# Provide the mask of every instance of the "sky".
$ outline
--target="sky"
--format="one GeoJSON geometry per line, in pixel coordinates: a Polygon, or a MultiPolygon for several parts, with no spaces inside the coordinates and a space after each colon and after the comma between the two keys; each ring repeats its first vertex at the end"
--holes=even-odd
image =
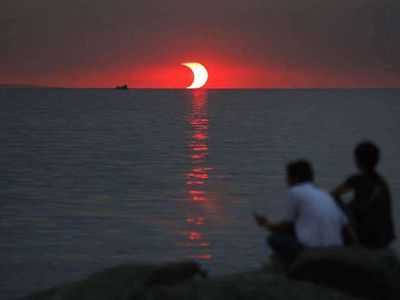
{"type": "Polygon", "coordinates": [[[208,88],[295,88],[400,87],[400,1],[368,0],[112,0],[0,0],[0,83],[22,83],[66,87],[112,87],[123,84],[139,88],[183,88],[191,84],[193,76],[189,69],[180,64],[192,60],[202,63],[209,71],[208,88]]]}

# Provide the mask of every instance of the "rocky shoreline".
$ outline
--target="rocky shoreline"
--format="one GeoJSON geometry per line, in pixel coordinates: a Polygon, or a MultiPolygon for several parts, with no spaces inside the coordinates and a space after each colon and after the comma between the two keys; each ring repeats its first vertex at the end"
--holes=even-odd
{"type": "Polygon", "coordinates": [[[189,299],[193,300],[208,299],[266,299],[270,300],[287,299],[323,299],[330,300],[361,299],[400,299],[400,263],[393,251],[387,250],[377,251],[354,247],[341,248],[309,249],[300,256],[287,272],[271,271],[260,271],[240,273],[207,278],[206,274],[199,264],[192,262],[180,262],[158,265],[150,265],[131,263],[103,270],[90,276],[85,280],[49,289],[29,296],[24,299],[37,300],[79,300],[98,300],[119,299],[123,300],[144,299],[189,299]]]}

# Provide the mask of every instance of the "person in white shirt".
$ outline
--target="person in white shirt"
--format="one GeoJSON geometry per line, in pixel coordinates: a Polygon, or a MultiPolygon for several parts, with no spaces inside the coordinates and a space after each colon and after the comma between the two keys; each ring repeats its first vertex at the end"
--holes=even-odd
{"type": "Polygon", "coordinates": [[[287,165],[287,181],[289,188],[286,198],[286,217],[282,222],[276,223],[271,223],[266,216],[255,214],[255,219],[259,225],[272,233],[267,240],[279,260],[289,265],[297,256],[304,247],[316,247],[339,246],[343,246],[343,232],[349,236],[354,236],[346,216],[338,206],[330,194],[316,187],[313,183],[314,177],[311,165],[308,161],[300,160],[287,165]]]}

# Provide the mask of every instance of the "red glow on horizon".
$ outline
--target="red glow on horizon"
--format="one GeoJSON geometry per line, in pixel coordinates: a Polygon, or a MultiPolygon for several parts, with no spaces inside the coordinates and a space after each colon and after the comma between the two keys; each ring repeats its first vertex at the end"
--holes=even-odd
{"type": "Polygon", "coordinates": [[[130,58],[113,65],[108,64],[91,66],[91,68],[79,69],[73,67],[40,74],[34,72],[2,78],[0,82],[7,84],[24,83],[56,87],[89,88],[113,88],[118,85],[126,84],[131,88],[168,89],[184,89],[193,82],[193,74],[187,67],[180,65],[185,59],[201,61],[208,69],[209,77],[206,85],[206,89],[231,88],[341,88],[368,87],[372,88],[399,87],[398,80],[388,73],[367,74],[359,70],[333,70],[329,71],[315,66],[309,69],[293,67],[286,63],[274,66],[272,62],[264,61],[258,61],[254,58],[246,59],[224,55],[212,54],[205,50],[189,56],[175,54],[171,57],[147,61],[131,60],[130,58]]]}
{"type": "MultiPolygon", "coordinates": [[[[117,85],[126,84],[131,88],[155,88],[178,89],[184,89],[192,83],[193,79],[193,75],[191,71],[177,60],[171,60],[171,62],[161,62],[145,65],[128,65],[122,69],[85,71],[81,71],[64,78],[58,78],[54,76],[47,78],[56,82],[55,85],[61,86],[84,87],[114,87],[117,85]],[[113,81],[109,80],[113,77],[113,81]]],[[[230,61],[215,59],[199,58],[207,67],[209,75],[206,88],[249,88],[281,86],[289,82],[293,83],[293,79],[287,78],[287,75],[293,73],[289,70],[276,70],[269,68],[262,68],[238,60],[234,61],[230,61]]],[[[193,104],[199,108],[204,104],[201,100],[193,104]]]]}

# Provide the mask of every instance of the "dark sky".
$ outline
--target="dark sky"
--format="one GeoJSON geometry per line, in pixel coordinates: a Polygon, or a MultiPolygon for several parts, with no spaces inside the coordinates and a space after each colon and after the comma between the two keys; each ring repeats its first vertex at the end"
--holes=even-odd
{"type": "Polygon", "coordinates": [[[191,79],[191,73],[179,63],[187,61],[199,61],[207,67],[210,76],[208,87],[400,87],[400,1],[354,0],[117,0],[0,0],[0,83],[28,83],[80,87],[106,87],[121,83],[139,87],[184,87],[191,79]]]}

